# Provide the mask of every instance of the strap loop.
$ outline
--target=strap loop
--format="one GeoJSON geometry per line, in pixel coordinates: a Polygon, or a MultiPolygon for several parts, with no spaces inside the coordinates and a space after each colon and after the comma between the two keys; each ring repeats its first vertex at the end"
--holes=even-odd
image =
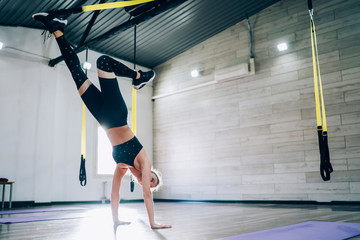
{"type": "Polygon", "coordinates": [[[81,161],[80,168],[79,177],[80,185],[82,186],[86,186],[87,181],[86,176],[85,161],[86,161],[83,154],[82,156],[81,154],[81,161]]]}
{"type": "Polygon", "coordinates": [[[324,133],[321,128],[319,129],[318,127],[319,152],[320,150],[320,174],[323,180],[326,181],[330,180],[330,173],[334,172],[333,171],[332,164],[331,166],[330,160],[328,144],[327,139],[327,134],[324,130],[324,133]]]}

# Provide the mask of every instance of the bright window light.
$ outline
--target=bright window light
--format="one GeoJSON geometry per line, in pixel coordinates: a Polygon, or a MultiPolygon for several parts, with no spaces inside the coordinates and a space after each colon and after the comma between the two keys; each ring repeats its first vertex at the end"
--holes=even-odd
{"type": "Polygon", "coordinates": [[[4,43],[0,42],[0,51],[3,47],[3,44],[4,43]]]}
{"type": "Polygon", "coordinates": [[[287,50],[288,48],[286,43],[281,43],[277,45],[278,50],[281,51],[287,50]]]}
{"type": "Polygon", "coordinates": [[[113,174],[116,164],[112,157],[112,147],[110,142],[106,134],[104,129],[102,127],[98,127],[98,140],[97,151],[98,155],[97,160],[97,174],[102,175],[104,175],[113,174]]]}
{"type": "Polygon", "coordinates": [[[191,72],[191,76],[194,77],[198,77],[199,75],[199,71],[195,69],[196,70],[192,70],[191,72]]]}
{"type": "Polygon", "coordinates": [[[85,62],[83,66],[84,69],[90,70],[91,68],[91,63],[87,62],[85,62]]]}

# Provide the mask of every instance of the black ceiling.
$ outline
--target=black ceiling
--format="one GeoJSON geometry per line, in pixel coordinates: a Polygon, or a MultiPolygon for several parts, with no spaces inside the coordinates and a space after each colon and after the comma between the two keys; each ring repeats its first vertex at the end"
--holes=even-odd
{"type": "MultiPolygon", "coordinates": [[[[136,62],[141,65],[152,68],[170,59],[231,26],[271,5],[280,0],[155,0],[150,9],[139,16],[132,16],[122,8],[104,10],[100,11],[86,39],[85,43],[90,49],[122,59],[133,62],[134,52],[134,32],[133,23],[137,21],[136,62]]],[[[52,9],[66,9],[81,6],[91,5],[100,3],[100,0],[0,0],[0,26],[20,26],[38,29],[43,29],[43,26],[31,18],[32,13],[48,11],[52,9]]],[[[76,47],[81,47],[81,40],[88,25],[95,12],[87,12],[72,15],[68,18],[69,23],[65,30],[66,38],[76,47]]],[[[116,2],[113,0],[108,0],[107,2],[116,2]]],[[[78,48],[80,52],[83,48],[78,48]]]]}

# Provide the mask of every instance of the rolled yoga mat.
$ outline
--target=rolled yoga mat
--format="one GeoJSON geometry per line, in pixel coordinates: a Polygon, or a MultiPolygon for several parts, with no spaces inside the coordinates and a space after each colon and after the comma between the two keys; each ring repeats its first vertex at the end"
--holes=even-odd
{"type": "Polygon", "coordinates": [[[22,209],[16,210],[0,211],[0,215],[11,214],[19,214],[30,213],[47,212],[64,211],[82,210],[84,210],[87,208],[81,208],[70,207],[66,208],[48,208],[30,209],[22,209]]]}
{"type": "Polygon", "coordinates": [[[360,223],[331,222],[313,221],[309,221],[307,222],[276,228],[255,232],[233,236],[219,239],[217,240],[257,240],[261,239],[268,240],[303,240],[307,239],[316,240],[341,240],[351,238],[360,235],[360,223]]]}
{"type": "Polygon", "coordinates": [[[16,217],[0,218],[0,224],[20,223],[31,222],[41,221],[60,220],[65,219],[80,218],[88,216],[84,214],[77,214],[73,213],[71,214],[65,214],[47,215],[27,216],[16,217]]]}

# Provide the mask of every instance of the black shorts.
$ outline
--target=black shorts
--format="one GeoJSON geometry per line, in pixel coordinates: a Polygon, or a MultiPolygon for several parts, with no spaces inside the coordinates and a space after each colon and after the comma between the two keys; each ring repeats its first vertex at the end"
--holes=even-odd
{"type": "Polygon", "coordinates": [[[143,147],[136,137],[135,137],[130,140],[119,145],[113,146],[113,152],[112,154],[114,159],[116,163],[124,163],[126,164],[134,167],[134,161],[136,157],[143,147]]]}

